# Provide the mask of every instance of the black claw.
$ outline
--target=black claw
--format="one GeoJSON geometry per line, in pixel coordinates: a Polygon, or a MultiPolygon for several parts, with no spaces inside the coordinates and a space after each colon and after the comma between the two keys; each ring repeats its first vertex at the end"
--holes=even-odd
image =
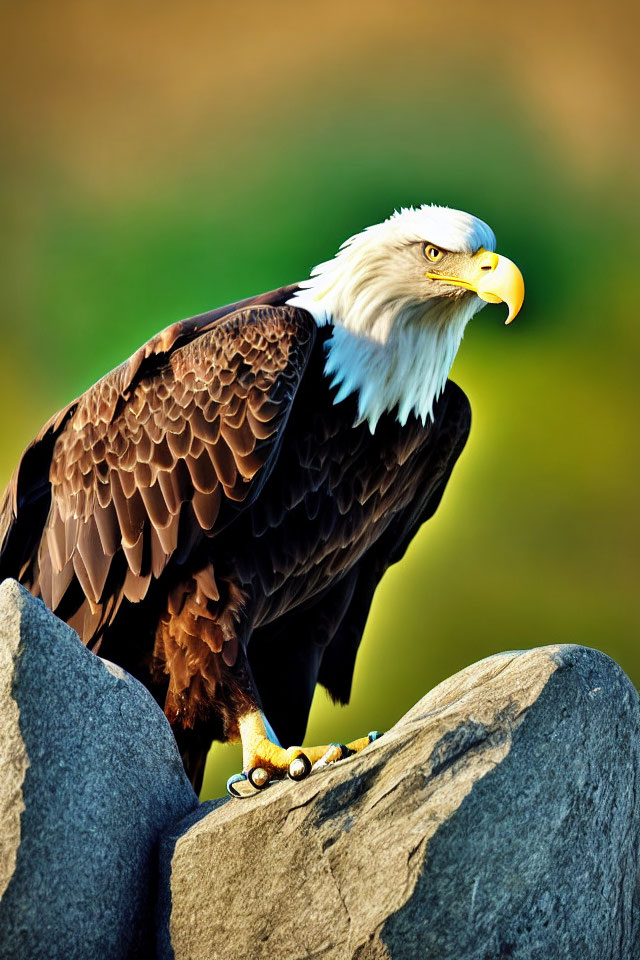
{"type": "Polygon", "coordinates": [[[261,767],[252,767],[247,772],[247,778],[252,786],[257,790],[264,790],[269,784],[269,777],[266,770],[261,767]]]}
{"type": "Polygon", "coordinates": [[[227,793],[233,798],[242,799],[251,795],[253,791],[247,790],[246,785],[248,781],[247,775],[244,773],[232,775],[227,781],[227,793]]]}
{"type": "Polygon", "coordinates": [[[368,739],[370,744],[371,743],[378,739],[383,735],[381,732],[376,731],[371,731],[368,735],[368,739]]]}
{"type": "Polygon", "coordinates": [[[300,754],[292,760],[289,766],[288,773],[289,778],[295,781],[300,781],[306,778],[311,773],[312,765],[308,757],[303,753],[300,754]],[[294,773],[292,773],[291,767],[295,764],[294,773]],[[298,772],[297,767],[301,767],[298,772]],[[300,762],[302,762],[302,766],[300,766],[300,762]]]}

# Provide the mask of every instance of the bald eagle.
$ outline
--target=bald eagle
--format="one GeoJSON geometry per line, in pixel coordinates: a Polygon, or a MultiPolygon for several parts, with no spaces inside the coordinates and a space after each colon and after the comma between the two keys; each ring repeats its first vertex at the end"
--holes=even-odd
{"type": "Polygon", "coordinates": [[[341,704],[349,700],[355,658],[376,587],[388,566],[399,560],[422,523],[434,514],[470,428],[470,409],[465,394],[447,378],[467,323],[488,302],[506,302],[511,322],[524,299],[523,277],[512,262],[496,254],[494,234],[484,222],[462,211],[427,205],[402,210],[346,240],[334,258],[316,267],[307,280],[170,325],[48,422],[25,451],[6,492],[0,512],[0,578],[15,577],[77,631],[85,645],[139,677],[162,706],[175,734],[187,772],[198,790],[212,740],[242,739],[244,769],[229,784],[234,796],[264,787],[274,777],[304,778],[315,763],[324,764],[365,746],[371,735],[346,746],[301,747],[315,686],[319,682],[341,704]]]}

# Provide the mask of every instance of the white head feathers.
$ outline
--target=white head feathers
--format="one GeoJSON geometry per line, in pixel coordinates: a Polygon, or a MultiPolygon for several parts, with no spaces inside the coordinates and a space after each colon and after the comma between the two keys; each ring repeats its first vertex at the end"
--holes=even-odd
{"type": "Polygon", "coordinates": [[[472,254],[480,248],[495,250],[495,235],[484,222],[465,212],[433,205],[402,209],[383,222],[367,228],[344,242],[334,259],[316,266],[289,303],[308,310],[319,324],[332,323],[336,329],[329,343],[325,372],[339,388],[335,403],[357,391],[360,419],[368,421],[372,433],[382,413],[398,406],[398,420],[404,424],[412,411],[424,421],[432,415],[433,404],[442,391],[468,320],[485,305],[476,295],[457,298],[430,295],[420,244],[428,242],[449,251],[472,254]]]}

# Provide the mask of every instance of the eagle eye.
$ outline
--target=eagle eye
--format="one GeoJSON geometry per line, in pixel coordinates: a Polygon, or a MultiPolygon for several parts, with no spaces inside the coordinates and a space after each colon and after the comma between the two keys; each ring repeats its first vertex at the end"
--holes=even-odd
{"type": "Polygon", "coordinates": [[[443,256],[443,251],[438,248],[432,244],[426,243],[424,246],[424,254],[427,259],[432,262],[436,262],[440,260],[443,256]]]}

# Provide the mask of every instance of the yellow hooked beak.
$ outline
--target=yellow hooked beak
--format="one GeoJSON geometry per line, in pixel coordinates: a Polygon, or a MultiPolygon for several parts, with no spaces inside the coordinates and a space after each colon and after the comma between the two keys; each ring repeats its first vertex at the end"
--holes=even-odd
{"type": "Polygon", "coordinates": [[[482,300],[492,303],[504,302],[508,307],[508,316],[505,323],[510,324],[520,310],[524,299],[524,282],[521,272],[513,262],[507,258],[481,248],[472,258],[473,270],[468,278],[453,277],[429,271],[425,274],[428,278],[455,285],[475,292],[482,300]]]}

